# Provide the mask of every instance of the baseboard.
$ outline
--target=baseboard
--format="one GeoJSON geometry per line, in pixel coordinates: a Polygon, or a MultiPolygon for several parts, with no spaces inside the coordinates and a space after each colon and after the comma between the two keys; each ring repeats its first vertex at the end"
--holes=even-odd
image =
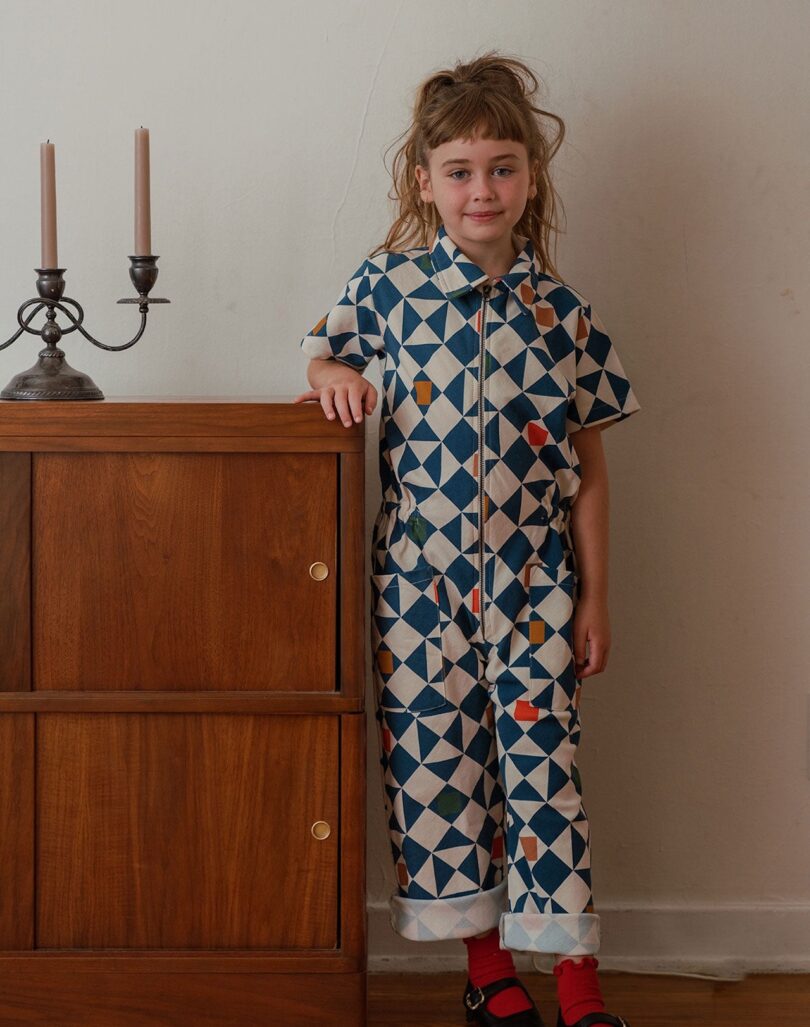
{"type": "MultiPolygon", "coordinates": [[[[600,970],[703,977],[715,980],[737,980],[750,973],[810,973],[810,905],[735,904],[704,906],[600,906],[601,945],[598,957],[600,970]]],[[[440,972],[463,971],[466,965],[466,954],[461,941],[414,942],[397,935],[391,928],[387,903],[368,903],[369,972],[440,972]]],[[[544,954],[514,953],[516,968],[550,973],[554,956],[544,954]]]]}

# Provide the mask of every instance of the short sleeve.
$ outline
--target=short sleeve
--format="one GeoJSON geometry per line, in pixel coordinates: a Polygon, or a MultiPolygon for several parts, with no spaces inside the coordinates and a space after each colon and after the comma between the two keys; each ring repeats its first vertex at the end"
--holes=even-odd
{"type": "Polygon", "coordinates": [[[566,432],[571,434],[583,428],[623,420],[641,409],[613,343],[600,319],[593,311],[589,303],[580,308],[576,340],[576,388],[569,401],[566,422],[566,432]]]}
{"type": "Polygon", "coordinates": [[[312,359],[334,359],[362,373],[376,354],[381,360],[384,356],[383,341],[378,315],[373,303],[370,274],[379,273],[367,259],[350,278],[341,297],[328,313],[322,318],[300,342],[303,352],[312,359]]]}

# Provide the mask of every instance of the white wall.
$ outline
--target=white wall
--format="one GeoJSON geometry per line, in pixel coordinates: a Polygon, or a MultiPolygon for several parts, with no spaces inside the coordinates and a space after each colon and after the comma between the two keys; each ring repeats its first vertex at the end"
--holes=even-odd
{"type": "MultiPolygon", "coordinates": [[[[720,973],[810,966],[810,774],[808,758],[810,653],[804,628],[810,578],[806,540],[808,395],[809,6],[799,0],[651,0],[470,3],[272,2],[68,2],[43,16],[21,0],[6,0],[0,11],[0,238],[0,342],[14,331],[16,307],[32,295],[39,258],[39,143],[49,137],[56,145],[60,259],[92,333],[111,343],[128,338],[135,314],[113,301],[130,294],[127,257],[132,247],[132,134],[140,123],[152,129],[153,248],[161,257],[157,293],[173,303],[153,311],[146,336],[125,354],[104,353],[72,334],[64,341],[69,361],[92,375],[108,395],[294,395],[307,388],[298,340],[337,298],[350,272],[385,234],[391,215],[383,153],[405,126],[415,85],[429,72],[494,46],[527,59],[548,85],[547,105],[565,117],[569,136],[555,163],[569,224],[556,255],[563,275],[592,301],[611,331],[644,411],[604,434],[611,470],[611,657],[605,674],[585,681],[580,766],[593,836],[595,901],[604,918],[601,965],[720,973]]],[[[369,717],[369,889],[372,968],[398,958],[461,966],[461,945],[422,946],[397,939],[388,927],[385,900],[394,883],[382,811],[373,720],[369,717]]],[[[0,354],[1,384],[36,361],[37,342],[29,335],[0,354]]],[[[368,429],[368,527],[377,511],[377,409],[368,429]]]]}

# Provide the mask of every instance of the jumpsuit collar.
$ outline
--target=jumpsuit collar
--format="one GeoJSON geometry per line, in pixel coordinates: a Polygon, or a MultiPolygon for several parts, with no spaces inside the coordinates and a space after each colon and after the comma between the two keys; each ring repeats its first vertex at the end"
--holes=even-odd
{"type": "MultiPolygon", "coordinates": [[[[430,256],[440,288],[449,299],[454,299],[475,289],[489,279],[487,273],[470,261],[449,236],[442,222],[430,248],[430,256]]],[[[513,294],[520,304],[530,312],[529,307],[535,300],[539,274],[539,270],[532,241],[527,237],[514,235],[521,248],[509,272],[498,279],[513,294]]]]}

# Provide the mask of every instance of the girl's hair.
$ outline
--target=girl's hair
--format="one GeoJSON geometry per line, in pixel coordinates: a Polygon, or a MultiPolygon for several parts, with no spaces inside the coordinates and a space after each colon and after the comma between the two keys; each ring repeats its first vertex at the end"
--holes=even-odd
{"type": "Polygon", "coordinates": [[[484,138],[510,140],[522,143],[526,147],[531,171],[533,160],[538,160],[536,196],[530,200],[514,232],[531,239],[542,270],[559,277],[549,254],[550,233],[559,233],[556,218],[558,205],[563,206],[551,182],[549,164],[563,141],[565,127],[561,118],[531,103],[538,88],[538,79],[528,66],[519,60],[490,50],[482,56],[431,75],[418,86],[411,125],[397,139],[407,138],[394,157],[392,172],[394,192],[387,195],[397,203],[398,215],[383,244],[371,252],[370,257],[382,250],[402,251],[410,246],[429,246],[441,221],[435,204],[422,201],[415,171],[417,165],[427,168],[430,151],[444,143],[457,139],[469,139],[479,135],[484,138]],[[550,119],[557,131],[550,137],[540,118],[550,119]]]}

